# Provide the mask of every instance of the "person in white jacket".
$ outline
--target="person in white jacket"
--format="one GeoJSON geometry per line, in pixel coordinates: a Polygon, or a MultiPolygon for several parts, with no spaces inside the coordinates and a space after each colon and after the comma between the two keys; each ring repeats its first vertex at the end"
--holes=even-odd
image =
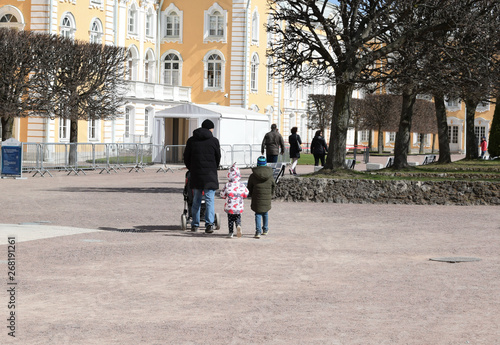
{"type": "Polygon", "coordinates": [[[234,163],[228,171],[228,181],[220,192],[220,196],[226,200],[224,207],[224,211],[227,213],[228,219],[229,237],[232,238],[233,234],[234,224],[236,224],[237,234],[238,238],[242,236],[241,221],[241,214],[244,209],[244,203],[243,199],[248,197],[249,192],[245,184],[240,182],[241,176],[239,168],[234,163]]]}

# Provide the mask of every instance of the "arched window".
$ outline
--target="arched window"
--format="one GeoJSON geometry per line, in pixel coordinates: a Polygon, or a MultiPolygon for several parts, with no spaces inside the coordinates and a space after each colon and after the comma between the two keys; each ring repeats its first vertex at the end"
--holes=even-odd
{"type": "Polygon", "coordinates": [[[128,33],[136,36],[137,32],[138,12],[135,4],[132,4],[128,11],[128,33]]]}
{"type": "Polygon", "coordinates": [[[208,53],[205,57],[204,61],[205,67],[205,89],[212,90],[224,90],[224,74],[225,62],[222,55],[218,52],[214,51],[208,53]]]}
{"type": "Polygon", "coordinates": [[[0,28],[11,28],[21,30],[23,30],[25,25],[24,22],[24,18],[20,10],[13,6],[9,5],[4,6],[0,7],[0,28]]]}
{"type": "Polygon", "coordinates": [[[174,4],[170,4],[163,13],[162,22],[162,31],[163,39],[168,42],[177,42],[182,43],[182,33],[183,15],[183,11],[179,10],[174,4]]]}
{"type": "Polygon", "coordinates": [[[131,46],[133,47],[130,47],[127,53],[126,62],[125,80],[133,81],[137,80],[137,73],[138,55],[137,48],[134,47],[136,46],[131,46]]]}
{"type": "Polygon", "coordinates": [[[259,14],[257,10],[256,8],[252,16],[252,31],[251,36],[252,44],[258,44],[259,42],[259,14]]]}
{"type": "Polygon", "coordinates": [[[145,57],[144,62],[144,81],[147,83],[154,83],[155,81],[155,61],[153,52],[150,50],[148,50],[145,57]]]}
{"type": "Polygon", "coordinates": [[[273,77],[272,62],[273,62],[271,58],[268,58],[267,62],[266,71],[267,71],[266,76],[266,91],[267,93],[271,93],[273,90],[273,77]]]}
{"type": "Polygon", "coordinates": [[[177,53],[169,53],[165,56],[163,64],[164,85],[177,86],[181,85],[181,63],[182,61],[177,53]]]}
{"type": "Polygon", "coordinates": [[[179,37],[180,33],[180,19],[178,14],[174,11],[171,11],[166,17],[166,36],[169,37],[179,37]]]}
{"type": "Polygon", "coordinates": [[[90,30],[90,43],[102,43],[102,36],[103,34],[102,25],[99,19],[94,19],[92,22],[90,30]]]}
{"type": "Polygon", "coordinates": [[[146,14],[145,31],[146,36],[150,38],[154,37],[154,22],[155,24],[154,18],[154,14],[151,8],[149,8],[146,14]]]}
{"type": "Polygon", "coordinates": [[[60,29],[60,35],[66,38],[73,39],[74,39],[74,32],[76,31],[76,27],[74,18],[71,14],[67,13],[62,19],[60,29]]]}
{"type": "Polygon", "coordinates": [[[250,87],[252,92],[257,92],[258,90],[258,75],[259,59],[258,54],[254,53],[252,57],[251,64],[251,65],[250,87]]]}
{"type": "Polygon", "coordinates": [[[205,12],[205,25],[204,42],[215,41],[225,42],[226,40],[227,11],[225,10],[216,3],[205,12]]]}

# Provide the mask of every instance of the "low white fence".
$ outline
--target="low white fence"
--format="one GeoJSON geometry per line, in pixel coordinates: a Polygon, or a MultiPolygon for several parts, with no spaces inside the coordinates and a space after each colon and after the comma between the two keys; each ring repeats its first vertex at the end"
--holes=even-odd
{"type": "MultiPolygon", "coordinates": [[[[22,165],[23,173],[31,173],[42,176],[46,174],[52,176],[50,171],[66,171],[70,174],[85,174],[85,171],[94,170],[109,173],[124,170],[130,172],[144,171],[144,167],[151,165],[159,165],[158,171],[166,171],[184,167],[183,156],[185,145],[160,145],[133,143],[110,143],[106,144],[96,143],[22,143],[23,159],[22,165]]],[[[238,144],[231,145],[221,145],[221,168],[227,168],[235,163],[240,167],[249,167],[255,165],[260,154],[260,145],[238,144]]],[[[284,155],[279,156],[279,161],[289,161],[288,148],[284,155]]]]}

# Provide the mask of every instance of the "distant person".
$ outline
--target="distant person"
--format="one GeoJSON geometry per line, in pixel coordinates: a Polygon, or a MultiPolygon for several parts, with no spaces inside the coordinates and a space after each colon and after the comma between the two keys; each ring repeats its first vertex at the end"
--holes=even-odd
{"type": "Polygon", "coordinates": [[[315,162],[315,166],[319,166],[319,161],[321,161],[321,166],[324,166],[325,162],[325,154],[326,154],[328,150],[326,142],[323,136],[323,134],[321,130],[317,130],[313,139],[311,143],[311,153],[313,154],[315,162]]]}
{"type": "Polygon", "coordinates": [[[487,142],[485,137],[483,136],[481,139],[480,145],[481,153],[481,158],[482,160],[485,156],[487,149],[487,142]]]}
{"type": "Polygon", "coordinates": [[[214,230],[214,223],[215,213],[214,200],[215,192],[219,187],[217,170],[220,162],[221,156],[219,140],[213,136],[214,124],[211,120],[207,119],[202,124],[201,128],[194,130],[192,135],[187,141],[184,153],[184,162],[190,173],[190,185],[193,190],[192,217],[191,231],[197,232],[200,224],[200,212],[203,193],[205,198],[205,233],[212,233],[214,230]]]}
{"type": "Polygon", "coordinates": [[[283,155],[285,150],[284,140],[280,133],[278,132],[276,124],[271,124],[271,131],[266,134],[263,139],[261,146],[261,154],[263,155],[265,150],[266,154],[267,162],[272,163],[276,163],[278,159],[279,154],[283,155]]]}
{"type": "Polygon", "coordinates": [[[291,135],[289,137],[290,150],[291,166],[289,170],[290,174],[297,175],[296,170],[296,166],[300,157],[300,152],[302,151],[301,144],[302,144],[300,136],[297,134],[298,128],[296,127],[292,127],[291,131],[291,135]]]}
{"type": "Polygon", "coordinates": [[[266,156],[259,156],[256,167],[252,168],[252,173],[249,177],[248,184],[249,195],[251,198],[251,208],[255,213],[255,221],[256,231],[254,237],[258,239],[261,235],[267,235],[269,230],[268,212],[271,208],[271,202],[276,184],[273,176],[273,172],[272,168],[267,166],[266,156]]]}
{"type": "Polygon", "coordinates": [[[237,234],[238,239],[242,236],[241,219],[241,215],[244,209],[244,198],[247,198],[249,191],[245,185],[240,182],[241,174],[239,168],[234,163],[227,173],[228,181],[220,192],[220,196],[226,200],[224,207],[224,209],[228,217],[228,227],[229,231],[228,236],[233,239],[234,224],[236,224],[237,234]]]}

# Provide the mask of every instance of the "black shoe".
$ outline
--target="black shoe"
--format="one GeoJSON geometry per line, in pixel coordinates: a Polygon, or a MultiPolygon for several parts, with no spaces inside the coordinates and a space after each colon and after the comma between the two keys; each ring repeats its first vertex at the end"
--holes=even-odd
{"type": "Polygon", "coordinates": [[[197,232],[199,228],[197,227],[192,226],[191,229],[192,232],[197,232]]]}
{"type": "Polygon", "coordinates": [[[205,233],[213,233],[214,229],[213,231],[213,225],[207,225],[205,229],[205,233]]]}

